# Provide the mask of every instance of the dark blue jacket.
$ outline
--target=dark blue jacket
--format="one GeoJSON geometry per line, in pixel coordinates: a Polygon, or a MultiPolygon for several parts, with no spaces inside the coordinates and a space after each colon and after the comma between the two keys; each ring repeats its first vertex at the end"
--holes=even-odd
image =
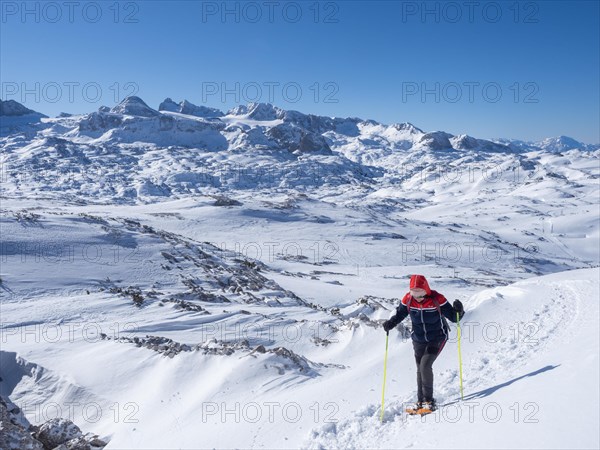
{"type": "MultiPolygon", "coordinates": [[[[448,339],[448,325],[445,319],[455,322],[457,321],[457,312],[444,296],[436,291],[430,290],[422,302],[418,302],[408,292],[403,298],[394,315],[389,319],[395,327],[410,314],[412,325],[412,332],[411,336],[414,341],[423,343],[440,341],[448,339]]],[[[463,311],[460,318],[464,315],[463,311]]]]}

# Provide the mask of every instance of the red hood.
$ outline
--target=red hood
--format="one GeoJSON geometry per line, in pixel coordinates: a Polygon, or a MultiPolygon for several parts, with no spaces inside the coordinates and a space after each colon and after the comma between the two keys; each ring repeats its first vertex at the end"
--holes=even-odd
{"type": "Polygon", "coordinates": [[[423,289],[425,290],[427,295],[431,295],[431,290],[426,279],[423,275],[412,275],[410,279],[410,289],[418,288],[423,289]]]}

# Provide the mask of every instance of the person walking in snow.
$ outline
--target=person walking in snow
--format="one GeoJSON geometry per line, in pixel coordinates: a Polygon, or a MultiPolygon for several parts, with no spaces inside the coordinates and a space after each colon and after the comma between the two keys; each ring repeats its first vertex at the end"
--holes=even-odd
{"type": "Polygon", "coordinates": [[[412,275],[410,279],[410,290],[403,298],[394,315],[382,325],[387,334],[409,315],[412,323],[412,338],[417,369],[417,402],[413,408],[406,409],[410,413],[426,413],[434,411],[436,407],[435,400],[433,396],[433,372],[432,365],[442,350],[448,338],[448,325],[445,318],[453,322],[457,322],[457,312],[460,320],[465,312],[462,304],[458,299],[451,305],[443,295],[431,289],[424,275],[412,275]]]}

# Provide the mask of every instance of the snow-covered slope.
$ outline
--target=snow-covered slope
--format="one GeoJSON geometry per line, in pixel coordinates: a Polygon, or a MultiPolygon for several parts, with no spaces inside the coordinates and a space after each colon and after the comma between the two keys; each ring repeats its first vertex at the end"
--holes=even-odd
{"type": "MultiPolygon", "coordinates": [[[[560,431],[566,416],[559,406],[571,404],[574,398],[598,399],[598,268],[579,270],[525,280],[509,286],[484,290],[466,298],[467,315],[463,322],[465,400],[458,402],[458,375],[455,337],[435,365],[437,396],[443,409],[423,421],[402,415],[402,404],[414,400],[412,345],[400,334],[392,333],[385,423],[379,424],[378,400],[382,374],[383,332],[370,321],[387,317],[393,306],[390,300],[365,298],[338,311],[317,309],[273,290],[231,283],[235,290],[219,299],[202,297],[211,294],[185,268],[198,262],[188,258],[177,240],[164,244],[150,232],[144,253],[137,255],[145,264],[133,264],[125,276],[101,278],[117,268],[108,263],[102,271],[93,273],[104,287],[92,288],[93,280],[75,280],[84,272],[80,263],[70,270],[62,263],[60,276],[52,275],[51,265],[40,263],[46,277],[29,282],[29,288],[14,292],[16,301],[3,302],[4,328],[2,388],[28,411],[33,412],[42,405],[97,404],[105,416],[93,421],[93,428],[111,439],[112,448],[192,448],[202,446],[340,447],[511,448],[573,448],[597,448],[598,411],[593,400],[580,403],[573,436],[560,431]],[[129,419],[115,423],[113,412],[116,404],[129,419]],[[157,268],[159,264],[172,265],[173,280],[157,268]],[[136,279],[136,287],[125,286],[136,279]]],[[[373,272],[350,284],[356,294],[386,279],[372,280],[373,272]]],[[[461,294],[461,288],[439,279],[437,287],[451,296],[461,294]]],[[[388,280],[388,293],[399,292],[403,283],[388,280]]],[[[73,408],[74,418],[85,424],[83,406],[73,408]]],[[[310,293],[310,286],[319,282],[304,280],[297,291],[310,293]]],[[[51,220],[40,223],[47,233],[56,232],[51,220]]],[[[126,226],[123,240],[137,227],[126,226]]],[[[70,227],[85,228],[85,218],[70,227]]]]}
{"type": "Polygon", "coordinates": [[[600,443],[598,432],[600,416],[596,401],[600,394],[599,281],[600,272],[598,268],[568,272],[531,279],[507,286],[482,291],[467,301],[467,314],[463,320],[461,345],[464,364],[464,400],[460,398],[457,367],[457,339],[455,335],[435,366],[441,408],[433,414],[422,418],[407,416],[403,411],[406,404],[413,401],[412,380],[407,376],[406,363],[410,358],[410,346],[392,336],[392,358],[388,368],[393,378],[387,395],[393,399],[388,404],[383,423],[379,421],[379,405],[375,402],[355,411],[353,415],[337,423],[327,424],[313,431],[305,445],[310,448],[540,448],[597,448],[600,443]],[[577,404],[576,412],[570,409],[573,403],[577,404]]]}
{"type": "Polygon", "coordinates": [[[29,109],[25,107],[21,104],[13,100],[4,101],[0,100],[0,136],[5,136],[14,133],[22,132],[27,130],[32,131],[39,129],[41,124],[40,119],[48,117],[43,114],[29,109]]]}
{"type": "Polygon", "coordinates": [[[41,424],[57,413],[109,441],[108,448],[197,448],[400,447],[545,448],[598,448],[598,329],[600,150],[563,139],[545,145],[424,131],[409,123],[387,125],[357,118],[331,118],[284,110],[268,104],[243,105],[226,112],[168,99],[156,110],[132,96],[113,108],[103,107],[91,114],[39,120],[1,137],[0,278],[0,392],[22,408],[30,423],[41,424]],[[446,407],[422,422],[402,415],[402,403],[415,400],[414,362],[406,323],[391,335],[385,423],[378,423],[385,336],[379,324],[390,316],[413,273],[423,273],[448,299],[461,298],[468,309],[463,326],[465,401],[458,402],[456,342],[449,343],[435,366],[437,399],[446,407]],[[585,418],[567,422],[557,406],[575,402],[585,418]],[[562,432],[566,423],[577,433],[575,438],[562,432]]]}
{"type": "Polygon", "coordinates": [[[13,100],[4,101],[0,100],[0,116],[5,117],[11,117],[31,115],[37,115],[40,117],[48,117],[40,113],[37,113],[34,111],[27,108],[21,104],[13,100]]]}

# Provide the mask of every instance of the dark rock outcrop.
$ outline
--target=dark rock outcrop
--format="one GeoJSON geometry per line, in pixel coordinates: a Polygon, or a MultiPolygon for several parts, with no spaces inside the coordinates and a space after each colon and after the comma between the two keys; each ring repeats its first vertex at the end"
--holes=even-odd
{"type": "Polygon", "coordinates": [[[5,450],[100,450],[108,444],[97,437],[98,436],[91,433],[83,434],[79,428],[70,420],[62,418],[51,419],[40,426],[34,426],[29,423],[18,407],[7,398],[0,397],[0,449],[5,450]]]}

